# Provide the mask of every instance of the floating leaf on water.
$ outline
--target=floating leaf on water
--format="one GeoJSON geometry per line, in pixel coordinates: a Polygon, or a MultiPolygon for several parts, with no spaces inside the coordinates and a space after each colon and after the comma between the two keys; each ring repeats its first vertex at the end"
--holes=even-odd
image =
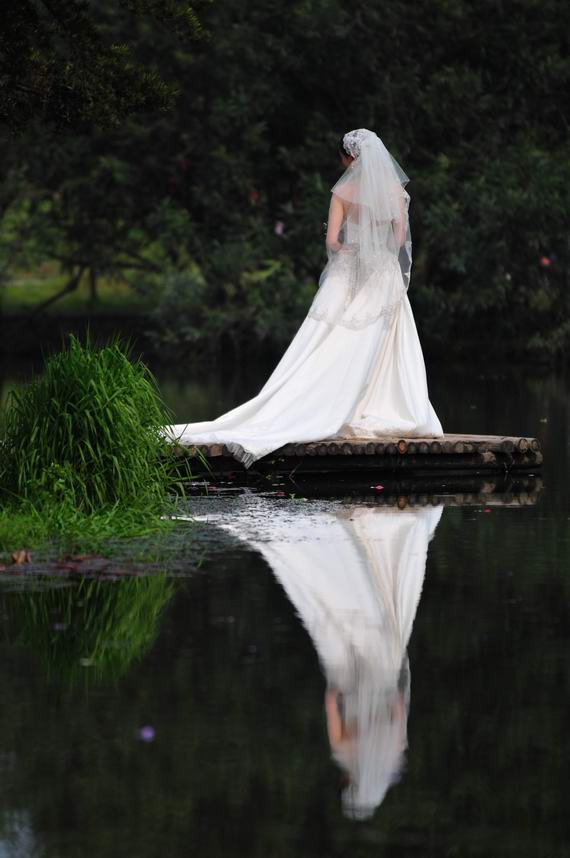
{"type": "Polygon", "coordinates": [[[22,565],[26,563],[31,563],[31,553],[26,549],[21,549],[12,553],[11,557],[13,565],[22,565]]]}

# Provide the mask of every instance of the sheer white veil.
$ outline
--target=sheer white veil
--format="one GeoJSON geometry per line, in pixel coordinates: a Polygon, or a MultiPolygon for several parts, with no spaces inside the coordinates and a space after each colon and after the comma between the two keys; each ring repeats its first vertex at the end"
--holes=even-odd
{"type": "Polygon", "coordinates": [[[412,257],[412,245],[408,214],[410,198],[405,188],[409,178],[388,151],[381,139],[373,132],[367,129],[357,129],[344,134],[343,145],[354,160],[334,186],[331,192],[349,204],[347,217],[349,234],[352,221],[357,228],[360,262],[373,268],[385,264],[387,253],[398,257],[405,288],[409,286],[412,257]]]}
{"type": "Polygon", "coordinates": [[[340,309],[334,297],[341,289],[319,289],[308,316],[327,323],[358,330],[383,318],[388,328],[409,288],[412,259],[412,244],[408,214],[410,198],[404,186],[410,180],[375,133],[367,129],[357,129],[344,134],[343,147],[354,159],[332,188],[330,218],[335,198],[342,200],[343,219],[338,239],[327,243],[328,261],[318,282],[321,287],[330,278],[337,278],[346,289],[344,302],[340,309]]]}

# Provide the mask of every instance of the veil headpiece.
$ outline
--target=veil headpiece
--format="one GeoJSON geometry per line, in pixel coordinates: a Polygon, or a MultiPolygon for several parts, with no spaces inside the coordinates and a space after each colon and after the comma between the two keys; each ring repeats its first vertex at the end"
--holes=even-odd
{"type": "Polygon", "coordinates": [[[361,143],[365,135],[373,133],[365,129],[358,129],[345,133],[343,140],[343,144],[345,151],[349,153],[349,155],[356,159],[360,153],[360,149],[361,143]]]}

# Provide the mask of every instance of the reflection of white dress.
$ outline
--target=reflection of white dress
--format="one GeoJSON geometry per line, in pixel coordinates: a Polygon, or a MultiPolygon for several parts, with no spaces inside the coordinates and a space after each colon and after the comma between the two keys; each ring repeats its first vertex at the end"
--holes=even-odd
{"type": "MultiPolygon", "coordinates": [[[[352,235],[343,250],[337,253],[303,323],[274,371],[258,395],[215,420],[169,427],[168,434],[186,443],[207,444],[224,443],[235,456],[247,466],[287,443],[316,441],[338,436],[372,437],[386,435],[441,437],[443,433],[441,424],[429,400],[424,360],[411,308],[396,258],[387,252],[384,263],[355,295],[352,290],[358,260],[356,236],[352,235]],[[398,301],[397,310],[390,315],[378,315],[394,296],[398,301]]],[[[353,232],[359,227],[352,223],[353,232]]]]}
{"type": "Polygon", "coordinates": [[[347,723],[352,727],[353,739],[335,751],[335,758],[350,773],[351,785],[344,800],[351,815],[367,816],[381,802],[389,786],[398,775],[406,742],[405,714],[395,717],[399,696],[408,702],[409,684],[406,651],[423,584],[428,546],[442,514],[443,506],[415,508],[350,507],[337,514],[300,509],[292,516],[269,502],[264,509],[262,503],[254,518],[265,522],[258,531],[250,513],[212,519],[255,547],[265,558],[296,609],[317,650],[329,686],[342,695],[347,723]]]}

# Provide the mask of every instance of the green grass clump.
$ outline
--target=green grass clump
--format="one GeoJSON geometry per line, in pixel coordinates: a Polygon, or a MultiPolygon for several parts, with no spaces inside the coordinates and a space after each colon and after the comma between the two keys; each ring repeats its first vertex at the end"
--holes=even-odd
{"type": "Polygon", "coordinates": [[[43,372],[24,388],[10,393],[3,421],[3,436],[0,440],[0,564],[17,548],[42,548],[45,556],[63,552],[100,551],[126,538],[142,536],[170,529],[173,523],[162,515],[175,510],[174,493],[179,492],[182,478],[191,478],[189,470],[174,477],[169,442],[163,437],[161,428],[174,420],[161,398],[154,378],[142,361],[131,359],[118,340],[96,350],[88,341],[84,346],[72,335],[67,349],[48,358],[43,372]]]}
{"type": "Polygon", "coordinates": [[[167,444],[159,429],[172,421],[172,416],[161,400],[155,381],[148,369],[140,360],[131,361],[117,340],[99,350],[72,337],[67,349],[50,357],[46,362],[44,371],[21,390],[11,393],[5,418],[5,434],[0,446],[0,488],[6,497],[31,501],[38,509],[58,503],[88,515],[119,504],[156,511],[164,502],[172,481],[165,457],[167,444]]]}

